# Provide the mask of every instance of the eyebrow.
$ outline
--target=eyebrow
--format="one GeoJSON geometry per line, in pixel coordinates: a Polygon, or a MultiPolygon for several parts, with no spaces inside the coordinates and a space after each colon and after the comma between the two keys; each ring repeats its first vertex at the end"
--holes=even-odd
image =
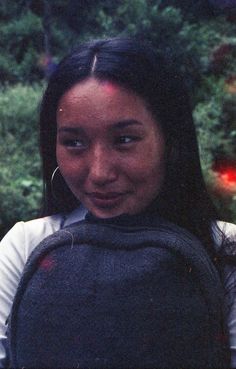
{"type": "MultiPolygon", "coordinates": [[[[134,119],[129,119],[125,120],[119,121],[109,127],[110,130],[118,130],[123,129],[130,126],[134,126],[136,125],[141,126],[143,125],[141,122],[134,119]]],[[[71,127],[63,126],[58,129],[58,133],[64,132],[73,133],[83,133],[84,131],[85,130],[81,127],[71,127]]],[[[72,125],[74,125],[73,123],[72,125]]]]}
{"type": "Polygon", "coordinates": [[[113,128],[116,129],[121,129],[125,128],[129,126],[138,125],[142,125],[142,123],[141,122],[134,119],[126,119],[128,120],[123,120],[116,123],[112,126],[112,130],[113,128]]]}
{"type": "Polygon", "coordinates": [[[58,128],[57,133],[83,133],[84,131],[84,129],[80,127],[65,127],[67,126],[58,128]]]}

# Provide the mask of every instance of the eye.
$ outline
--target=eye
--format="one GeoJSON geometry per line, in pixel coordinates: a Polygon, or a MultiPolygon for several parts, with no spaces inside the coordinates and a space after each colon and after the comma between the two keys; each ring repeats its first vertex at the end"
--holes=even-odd
{"type": "Polygon", "coordinates": [[[63,141],[63,145],[69,148],[82,149],[86,148],[87,145],[86,144],[84,140],[78,139],[66,139],[63,141]]]}
{"type": "Polygon", "coordinates": [[[128,135],[122,135],[124,136],[120,136],[115,139],[115,142],[117,145],[130,144],[140,140],[140,137],[136,136],[128,135]]]}

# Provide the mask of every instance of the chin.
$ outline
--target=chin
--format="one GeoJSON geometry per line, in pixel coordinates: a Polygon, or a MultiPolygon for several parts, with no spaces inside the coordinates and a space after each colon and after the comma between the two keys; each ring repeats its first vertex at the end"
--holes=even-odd
{"type": "Polygon", "coordinates": [[[113,211],[97,210],[91,209],[90,211],[94,216],[98,218],[105,219],[116,217],[124,214],[127,214],[127,212],[123,211],[113,211]]]}
{"type": "Polygon", "coordinates": [[[131,209],[133,210],[126,208],[128,209],[100,209],[88,208],[89,211],[96,217],[102,219],[106,219],[116,217],[123,215],[136,215],[140,213],[146,209],[131,209]]]}

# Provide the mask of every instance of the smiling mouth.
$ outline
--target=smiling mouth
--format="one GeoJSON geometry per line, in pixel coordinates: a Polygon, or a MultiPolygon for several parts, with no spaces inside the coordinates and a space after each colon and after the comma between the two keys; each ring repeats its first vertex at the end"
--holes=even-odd
{"type": "Polygon", "coordinates": [[[127,194],[127,192],[121,193],[115,192],[103,193],[94,192],[86,194],[90,200],[95,206],[103,208],[108,208],[118,206],[119,204],[127,194]]]}

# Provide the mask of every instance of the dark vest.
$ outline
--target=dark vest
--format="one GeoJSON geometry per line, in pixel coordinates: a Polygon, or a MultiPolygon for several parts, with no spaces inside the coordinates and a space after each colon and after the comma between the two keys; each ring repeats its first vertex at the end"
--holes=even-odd
{"type": "Polygon", "coordinates": [[[223,289],[217,272],[201,243],[193,236],[184,230],[159,218],[152,219],[124,216],[104,221],[88,216],[86,220],[61,230],[43,240],[32,253],[27,263],[14,300],[9,327],[9,347],[11,362],[10,367],[41,368],[136,368],[223,368],[228,366],[227,355],[222,339],[222,315],[223,289]]]}

